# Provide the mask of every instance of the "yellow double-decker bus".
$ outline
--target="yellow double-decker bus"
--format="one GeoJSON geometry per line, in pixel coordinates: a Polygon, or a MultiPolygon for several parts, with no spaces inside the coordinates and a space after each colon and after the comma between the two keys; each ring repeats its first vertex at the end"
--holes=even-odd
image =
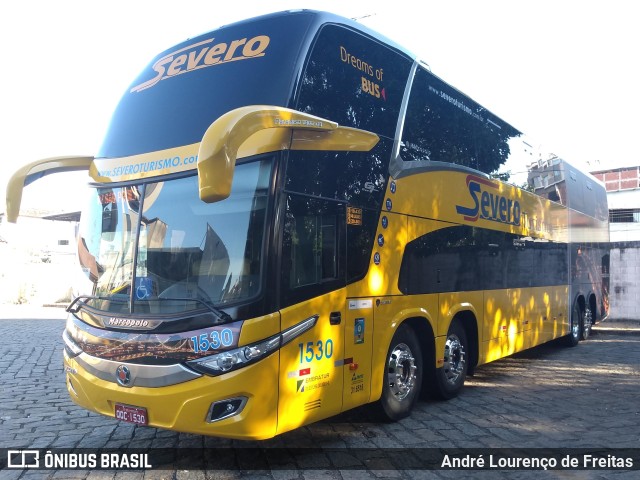
{"type": "Polygon", "coordinates": [[[390,421],[406,417],[421,394],[454,397],[477,366],[562,336],[574,346],[607,311],[606,280],[608,231],[606,198],[601,184],[562,162],[557,168],[564,179],[560,203],[494,179],[489,175],[522,150],[522,133],[440,79],[406,50],[349,20],[316,11],[290,11],[239,22],[189,40],[158,55],[124,93],[96,157],[56,157],[32,163],[15,172],[8,186],[7,219],[17,219],[23,184],[61,170],[88,169],[90,188],[79,226],[78,257],[85,278],[81,293],[71,303],[64,333],[66,384],[72,400],[82,407],[127,422],[201,434],[244,439],[265,439],[370,402],[390,421]]]}

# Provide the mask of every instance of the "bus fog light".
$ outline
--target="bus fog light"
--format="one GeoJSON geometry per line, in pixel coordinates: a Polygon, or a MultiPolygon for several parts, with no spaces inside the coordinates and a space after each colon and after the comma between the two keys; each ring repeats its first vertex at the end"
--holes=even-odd
{"type": "Polygon", "coordinates": [[[212,403],[207,414],[207,422],[212,423],[239,414],[243,409],[247,402],[248,398],[243,396],[224,400],[212,403]]]}

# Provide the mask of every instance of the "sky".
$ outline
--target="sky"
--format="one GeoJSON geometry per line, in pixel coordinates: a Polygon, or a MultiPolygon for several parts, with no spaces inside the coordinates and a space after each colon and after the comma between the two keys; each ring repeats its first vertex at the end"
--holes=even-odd
{"type": "MultiPolygon", "coordinates": [[[[134,79],[157,54],[175,44],[228,23],[263,14],[293,8],[309,8],[329,11],[358,21],[401,44],[429,64],[433,72],[523,132],[543,151],[554,153],[589,171],[640,164],[640,156],[635,149],[640,123],[640,71],[637,52],[640,40],[635,3],[627,0],[586,1],[532,0],[411,0],[351,2],[343,0],[253,1],[150,0],[95,2],[72,0],[24,0],[0,3],[0,40],[4,48],[0,65],[0,143],[3,158],[0,167],[0,193],[4,201],[6,181],[16,168],[37,159],[62,155],[94,155],[99,148],[117,102],[134,79]]],[[[81,209],[78,191],[86,188],[87,174],[48,177],[25,188],[23,207],[68,210],[81,209]]],[[[526,165],[510,166],[513,174],[526,171],[526,165]]]]}

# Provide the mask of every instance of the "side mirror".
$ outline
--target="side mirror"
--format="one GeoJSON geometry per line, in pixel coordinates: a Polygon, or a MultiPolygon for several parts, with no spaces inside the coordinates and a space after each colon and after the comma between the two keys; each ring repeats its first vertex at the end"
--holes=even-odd
{"type": "Polygon", "coordinates": [[[7,185],[6,198],[6,214],[8,222],[15,223],[19,214],[22,195],[23,187],[47,175],[55,173],[68,171],[89,170],[95,157],[79,156],[73,156],[71,157],[55,157],[39,160],[28,164],[18,169],[11,177],[7,185]]]}
{"type": "Polygon", "coordinates": [[[226,199],[230,194],[236,160],[245,156],[243,149],[254,154],[288,149],[297,150],[342,150],[369,151],[378,143],[379,137],[373,133],[353,128],[341,127],[335,122],[287,108],[274,106],[255,105],[235,109],[218,118],[207,130],[200,144],[197,164],[200,198],[205,202],[210,203],[226,199]]]}

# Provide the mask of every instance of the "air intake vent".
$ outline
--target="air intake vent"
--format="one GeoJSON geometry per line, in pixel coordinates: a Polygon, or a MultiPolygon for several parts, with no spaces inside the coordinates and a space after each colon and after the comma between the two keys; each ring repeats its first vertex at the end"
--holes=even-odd
{"type": "Polygon", "coordinates": [[[216,402],[211,405],[207,417],[207,422],[211,423],[216,422],[235,415],[242,411],[247,402],[247,397],[237,397],[216,402]]]}
{"type": "Polygon", "coordinates": [[[305,403],[304,410],[307,411],[319,408],[321,407],[321,400],[319,399],[317,400],[316,400],[305,403]]]}

